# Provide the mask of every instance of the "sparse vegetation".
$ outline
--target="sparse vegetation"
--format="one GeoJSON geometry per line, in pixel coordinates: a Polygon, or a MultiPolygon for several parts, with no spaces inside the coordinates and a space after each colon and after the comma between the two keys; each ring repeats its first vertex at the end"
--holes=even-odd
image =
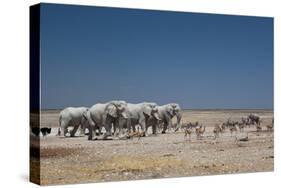
{"type": "MultiPolygon", "coordinates": [[[[226,121],[231,112],[233,118],[239,119],[243,115],[249,114],[249,112],[237,111],[183,111],[183,122],[195,122],[199,120],[199,123],[206,127],[204,134],[200,140],[195,139],[191,142],[186,142],[184,136],[184,130],[175,133],[159,134],[153,136],[123,140],[108,140],[88,141],[86,137],[64,138],[59,138],[54,135],[56,131],[44,139],[39,140],[41,144],[40,153],[41,157],[40,166],[38,161],[31,159],[31,163],[36,167],[31,170],[31,178],[36,178],[43,185],[113,181],[142,179],[187,176],[232,173],[273,171],[274,156],[274,152],[273,134],[267,134],[266,125],[270,124],[272,120],[272,112],[264,111],[257,112],[263,119],[262,125],[265,130],[256,134],[256,127],[245,127],[243,132],[237,132],[238,139],[231,137],[229,130],[220,136],[220,142],[214,143],[214,140],[209,138],[214,136],[214,125],[226,121]],[[243,139],[250,130],[248,141],[237,141],[243,139]],[[39,168],[41,173],[38,175],[39,168]]],[[[42,113],[50,118],[43,117],[43,124],[47,125],[51,124],[53,128],[57,126],[55,117],[57,113],[46,113],[42,113]]]]}

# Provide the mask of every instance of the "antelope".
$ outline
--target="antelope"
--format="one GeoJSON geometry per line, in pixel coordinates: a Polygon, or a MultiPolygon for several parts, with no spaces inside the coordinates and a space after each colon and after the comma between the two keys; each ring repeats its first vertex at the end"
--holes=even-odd
{"type": "Polygon", "coordinates": [[[260,124],[257,124],[256,127],[256,131],[258,132],[262,131],[262,128],[260,124]]]}
{"type": "Polygon", "coordinates": [[[222,133],[223,131],[221,127],[222,126],[216,125],[215,126],[213,131],[214,135],[215,140],[216,139],[219,137],[219,133],[222,133]]]}
{"type": "Polygon", "coordinates": [[[220,127],[221,131],[222,134],[225,130],[226,126],[226,124],[224,123],[222,123],[220,127]]]}
{"type": "Polygon", "coordinates": [[[231,133],[231,137],[233,133],[233,132],[237,132],[237,129],[235,125],[234,125],[229,128],[231,133]]]}
{"type": "Polygon", "coordinates": [[[139,131],[139,127],[137,127],[137,131],[135,132],[128,133],[130,134],[127,136],[129,138],[138,137],[138,140],[140,140],[140,139],[144,134],[144,133],[139,131]]]}
{"type": "Polygon", "coordinates": [[[239,131],[242,132],[244,131],[244,126],[245,124],[240,122],[238,123],[239,131]]]}
{"type": "Polygon", "coordinates": [[[272,131],[274,127],[274,119],[272,117],[272,124],[266,125],[268,131],[272,131]]]}
{"type": "Polygon", "coordinates": [[[188,127],[185,127],[185,128],[184,132],[185,130],[184,138],[186,139],[188,133],[189,137],[189,141],[191,141],[191,138],[192,128],[188,127]]]}
{"type": "Polygon", "coordinates": [[[273,124],[268,124],[270,125],[266,125],[268,131],[272,131],[273,129],[273,124]]]}
{"type": "Polygon", "coordinates": [[[201,125],[196,127],[196,131],[197,139],[198,139],[203,136],[203,135],[205,131],[205,127],[206,129],[205,125],[204,127],[201,125]]]}

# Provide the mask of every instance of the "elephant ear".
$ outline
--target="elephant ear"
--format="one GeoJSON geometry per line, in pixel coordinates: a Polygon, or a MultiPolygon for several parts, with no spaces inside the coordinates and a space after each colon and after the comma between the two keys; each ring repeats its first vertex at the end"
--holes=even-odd
{"type": "Polygon", "coordinates": [[[115,118],[117,118],[117,110],[115,106],[116,105],[110,104],[106,107],[105,111],[106,113],[115,118]]]}
{"type": "Polygon", "coordinates": [[[172,106],[168,106],[167,111],[171,116],[174,116],[174,108],[172,106]]]}
{"type": "Polygon", "coordinates": [[[152,108],[148,105],[146,103],[143,107],[143,113],[144,113],[149,116],[150,116],[152,112],[152,108]]]}
{"type": "Polygon", "coordinates": [[[177,103],[175,106],[175,111],[178,112],[182,109],[180,107],[177,103]]]}
{"type": "Polygon", "coordinates": [[[82,117],[85,119],[87,119],[87,114],[88,110],[87,110],[82,113],[82,117]]]}

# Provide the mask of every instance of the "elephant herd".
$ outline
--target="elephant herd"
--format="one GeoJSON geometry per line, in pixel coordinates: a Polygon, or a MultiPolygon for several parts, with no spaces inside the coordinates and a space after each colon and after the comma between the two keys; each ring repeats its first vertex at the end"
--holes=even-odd
{"type": "Polygon", "coordinates": [[[83,107],[68,107],[61,111],[59,118],[58,136],[67,136],[69,126],[74,128],[70,132],[70,136],[73,137],[80,126],[80,134],[85,136],[85,129],[88,129],[88,140],[97,139],[97,134],[102,135],[102,139],[106,139],[113,134],[120,138],[129,135],[131,131],[136,132],[136,126],[140,127],[142,136],[147,136],[147,129],[152,126],[152,133],[156,135],[158,129],[162,124],[162,134],[166,132],[167,128],[172,126],[172,118],[177,116],[177,122],[175,131],[180,128],[181,114],[181,109],[179,105],[180,104],[172,103],[160,106],[153,102],[146,102],[135,104],[130,103],[120,100],[116,100],[105,103],[98,103],[89,108],[83,107]],[[103,128],[106,132],[102,133],[103,128]]]}

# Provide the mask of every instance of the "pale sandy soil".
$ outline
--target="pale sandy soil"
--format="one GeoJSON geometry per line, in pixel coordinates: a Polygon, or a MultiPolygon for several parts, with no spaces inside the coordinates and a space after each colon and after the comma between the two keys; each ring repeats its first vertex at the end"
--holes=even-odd
{"type": "MultiPolygon", "coordinates": [[[[125,140],[88,141],[86,137],[62,138],[56,137],[58,122],[58,111],[44,111],[41,115],[41,126],[53,127],[52,134],[44,138],[40,138],[40,154],[41,158],[40,165],[40,177],[42,185],[79,183],[144,179],[188,176],[221,174],[255,172],[274,171],[274,151],[273,132],[264,131],[258,134],[254,132],[248,134],[250,140],[246,142],[237,142],[235,136],[231,137],[229,130],[216,140],[213,139],[213,128],[215,123],[219,123],[226,120],[230,117],[234,120],[238,120],[252,112],[259,114],[261,116],[263,129],[266,130],[265,125],[270,124],[273,116],[273,112],[269,110],[185,110],[183,114],[182,122],[190,122],[198,121],[203,124],[207,128],[202,140],[197,140],[194,132],[191,141],[184,140],[183,132],[160,134],[153,136],[125,140]]],[[[250,128],[246,128],[244,132],[238,132],[236,137],[241,138],[246,136],[248,132],[255,131],[254,127],[250,128]]],[[[31,158],[32,164],[39,163],[31,158]]],[[[31,174],[35,176],[35,168],[31,174]]]]}

